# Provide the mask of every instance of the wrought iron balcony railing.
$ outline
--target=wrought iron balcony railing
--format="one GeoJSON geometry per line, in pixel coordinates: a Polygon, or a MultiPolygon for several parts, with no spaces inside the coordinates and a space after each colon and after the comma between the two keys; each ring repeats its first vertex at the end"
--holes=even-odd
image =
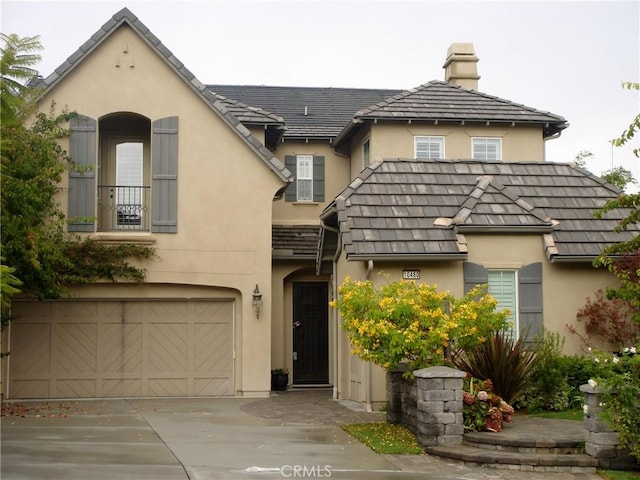
{"type": "Polygon", "coordinates": [[[150,222],[149,217],[150,186],[134,186],[100,185],[98,188],[98,229],[101,231],[118,231],[123,230],[144,231],[148,231],[150,222]]]}

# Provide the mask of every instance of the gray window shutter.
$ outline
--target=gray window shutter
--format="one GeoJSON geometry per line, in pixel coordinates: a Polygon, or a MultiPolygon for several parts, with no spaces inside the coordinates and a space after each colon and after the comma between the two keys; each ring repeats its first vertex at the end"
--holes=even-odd
{"type": "Polygon", "coordinates": [[[519,284],[519,314],[520,330],[528,329],[527,341],[531,341],[543,328],[543,304],[542,281],[542,262],[527,265],[519,270],[518,274],[519,284]]]}
{"type": "Polygon", "coordinates": [[[96,120],[86,116],[79,115],[70,119],[70,136],[69,155],[73,163],[79,166],[78,170],[71,168],[69,175],[68,206],[68,232],[95,232],[95,208],[96,188],[95,184],[96,166],[96,130],[97,124],[96,120]]]}
{"type": "Polygon", "coordinates": [[[472,288],[479,284],[488,284],[488,270],[481,265],[470,262],[464,262],[463,265],[464,287],[464,294],[468,293],[472,288]]]}
{"type": "Polygon", "coordinates": [[[177,233],[177,180],[178,158],[178,116],[161,118],[152,123],[152,210],[151,231],[159,233],[177,233]]]}
{"type": "Polygon", "coordinates": [[[295,202],[297,199],[297,184],[296,180],[297,162],[297,157],[294,155],[285,155],[285,167],[291,172],[294,179],[293,182],[290,183],[285,192],[285,201],[290,202],[295,202]]]}
{"type": "Polygon", "coordinates": [[[313,156],[313,202],[324,202],[325,196],[324,192],[325,188],[325,156],[313,156]]]}

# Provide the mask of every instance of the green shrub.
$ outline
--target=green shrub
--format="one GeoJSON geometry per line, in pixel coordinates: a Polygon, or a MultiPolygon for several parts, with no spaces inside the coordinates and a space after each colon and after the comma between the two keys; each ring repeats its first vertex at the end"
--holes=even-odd
{"type": "Polygon", "coordinates": [[[544,331],[534,339],[533,346],[536,359],[532,367],[524,394],[516,403],[516,408],[526,408],[532,412],[536,412],[548,410],[561,411],[569,408],[571,389],[563,366],[562,349],[564,342],[558,333],[544,331]]]}
{"type": "Polygon", "coordinates": [[[534,365],[535,352],[522,341],[527,335],[521,335],[519,339],[515,341],[511,332],[503,330],[497,330],[484,343],[469,349],[453,359],[456,367],[469,373],[473,377],[482,380],[491,380],[493,387],[493,392],[504,399],[508,404],[512,404],[524,392],[530,372],[534,365]]]}
{"type": "Polygon", "coordinates": [[[596,375],[596,369],[593,361],[587,357],[574,355],[570,356],[561,357],[560,362],[561,370],[563,371],[570,389],[569,394],[569,408],[581,407],[583,402],[583,395],[579,388],[582,385],[586,384],[588,380],[596,375]]]}

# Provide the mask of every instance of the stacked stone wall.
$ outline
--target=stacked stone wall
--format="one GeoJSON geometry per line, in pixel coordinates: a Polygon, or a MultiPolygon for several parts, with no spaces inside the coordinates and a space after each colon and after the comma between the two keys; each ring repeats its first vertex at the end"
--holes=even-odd
{"type": "Polygon", "coordinates": [[[423,446],[452,445],[461,444],[464,432],[463,405],[463,380],[466,373],[447,367],[433,367],[414,371],[414,379],[409,379],[404,375],[407,369],[399,369],[387,372],[387,422],[392,423],[400,423],[406,426],[415,433],[423,446]]]}

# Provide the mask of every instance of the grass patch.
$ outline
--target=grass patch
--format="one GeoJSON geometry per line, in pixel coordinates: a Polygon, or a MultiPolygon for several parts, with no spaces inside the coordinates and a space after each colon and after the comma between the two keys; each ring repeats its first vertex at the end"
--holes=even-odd
{"type": "Polygon", "coordinates": [[[584,413],[582,409],[572,409],[558,412],[550,411],[541,412],[528,415],[535,417],[548,418],[569,420],[578,421],[583,421],[584,417],[584,413]]]}
{"type": "Polygon", "coordinates": [[[636,480],[640,479],[640,472],[625,471],[605,470],[598,470],[597,474],[606,480],[636,480]]]}
{"type": "Polygon", "coordinates": [[[358,440],[380,454],[423,454],[424,450],[420,445],[412,432],[402,425],[396,425],[383,422],[377,423],[363,423],[342,425],[341,428],[358,440]]]}

